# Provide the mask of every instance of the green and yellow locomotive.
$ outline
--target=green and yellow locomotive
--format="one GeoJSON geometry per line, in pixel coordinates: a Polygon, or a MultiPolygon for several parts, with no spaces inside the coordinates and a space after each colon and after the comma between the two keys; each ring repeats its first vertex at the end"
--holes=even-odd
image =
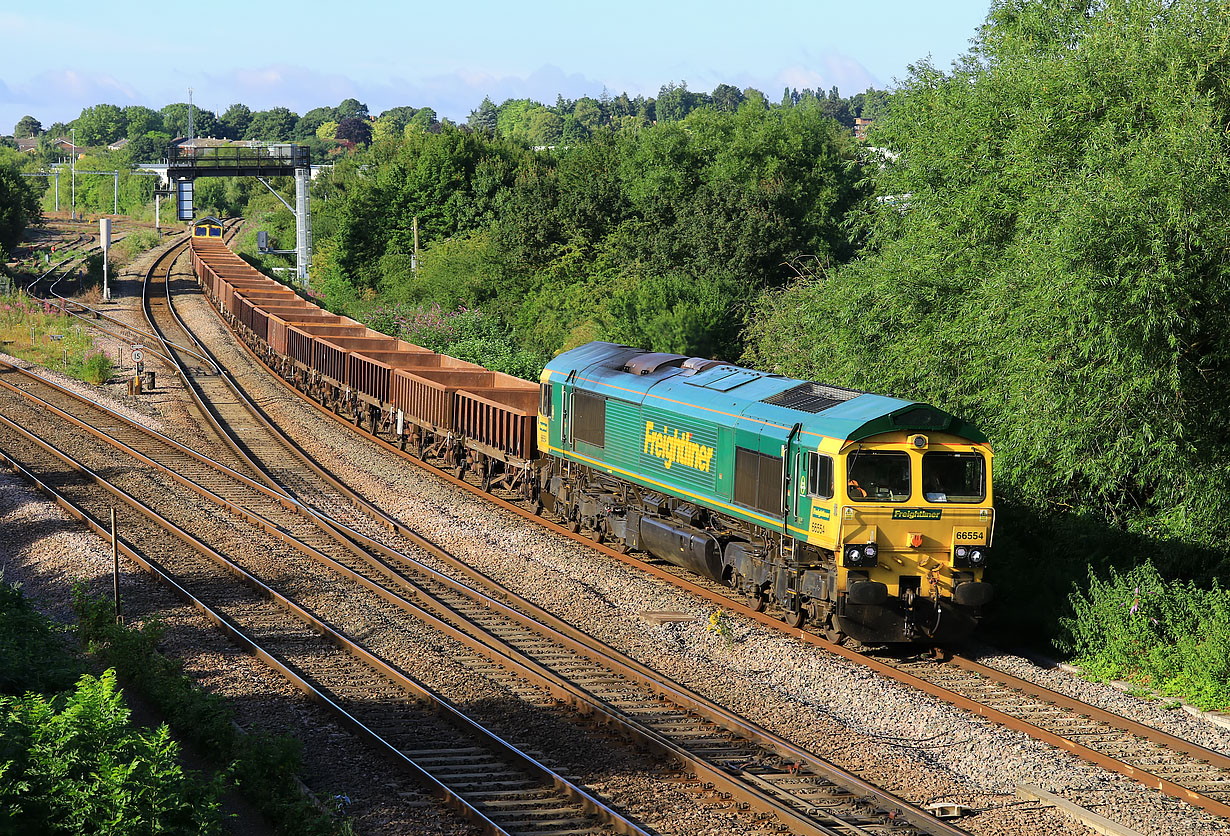
{"type": "Polygon", "coordinates": [[[992,453],[984,435],[971,425],[932,406],[763,373],[716,361],[595,342],[564,353],[548,364],[541,377],[537,448],[549,458],[539,478],[541,503],[578,526],[741,590],[757,609],[772,604],[796,627],[808,621],[821,625],[834,640],[846,635],[865,643],[954,641],[970,633],[992,594],[982,577],[995,524],[991,488],[992,453]]]}

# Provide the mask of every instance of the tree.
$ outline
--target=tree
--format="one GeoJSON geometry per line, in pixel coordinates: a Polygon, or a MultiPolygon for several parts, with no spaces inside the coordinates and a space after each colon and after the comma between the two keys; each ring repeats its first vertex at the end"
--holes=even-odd
{"type": "Polygon", "coordinates": [[[164,124],[161,114],[147,107],[135,105],[124,108],[123,115],[126,126],[125,134],[130,140],[135,137],[142,136],[152,131],[163,132],[164,124]]]}
{"type": "Polygon", "coordinates": [[[407,129],[412,127],[419,130],[429,130],[438,125],[436,112],[431,107],[425,107],[415,111],[414,115],[410,119],[407,125],[407,129]]]}
{"type": "Polygon", "coordinates": [[[764,93],[755,88],[749,87],[743,90],[743,96],[744,102],[751,106],[764,110],[769,109],[769,103],[764,93]]]}
{"type": "Polygon", "coordinates": [[[724,83],[718,85],[711,94],[716,109],[723,112],[735,112],[744,100],[744,94],[737,88],[724,83]]]}
{"type": "Polygon", "coordinates": [[[530,113],[527,120],[526,137],[527,141],[536,146],[551,146],[556,144],[560,141],[564,125],[562,117],[546,107],[539,107],[530,113]]]}
{"type": "Polygon", "coordinates": [[[371,124],[365,119],[351,117],[340,122],[337,127],[335,136],[337,140],[355,145],[366,145],[371,143],[371,124]]]}
{"type": "Polygon", "coordinates": [[[29,178],[23,178],[16,165],[8,162],[0,162],[0,250],[10,250],[21,241],[27,225],[37,220],[41,215],[33,185],[28,182],[29,178]]]}
{"type": "Polygon", "coordinates": [[[346,98],[337,107],[333,109],[332,118],[340,123],[352,118],[369,121],[369,113],[367,105],[360,102],[353,98],[346,98]]]}
{"type": "Polygon", "coordinates": [[[244,135],[244,139],[259,140],[273,142],[288,142],[291,138],[291,134],[298,120],[298,115],[284,107],[275,107],[269,110],[254,113],[248,128],[244,135]]]}
{"type": "MultiPolygon", "coordinates": [[[[894,152],[876,175],[879,201],[869,207],[868,248],[858,262],[767,301],[754,321],[752,359],[777,369],[840,384],[935,402],[976,422],[994,439],[999,487],[1036,520],[1067,519],[1047,525],[1052,559],[1028,565],[1086,564],[1124,531],[1142,538],[1135,548],[1165,558],[1198,543],[1210,568],[1225,560],[1230,534],[1230,399],[1230,307],[1230,266],[1223,255],[1230,236],[1230,135],[1230,78],[1222,71],[1230,21],[1220,6],[1197,0],[1150,3],[1114,0],[1093,4],[1007,0],[994,5],[969,54],[947,75],[926,62],[914,65],[877,127],[877,143],[894,152]],[[1060,527],[1087,524],[1086,540],[1060,527]]],[[[1048,585],[1034,576],[1022,587],[1048,585]]]]}
{"type": "Polygon", "coordinates": [[[586,135],[596,131],[605,122],[606,118],[602,105],[597,101],[589,97],[583,97],[575,103],[572,114],[578,124],[583,128],[586,135]]]}
{"type": "Polygon", "coordinates": [[[672,81],[661,87],[656,103],[657,120],[662,121],[679,121],[686,117],[689,113],[703,101],[702,97],[688,90],[686,81],[682,81],[677,87],[672,81]]]}
{"type": "Polygon", "coordinates": [[[225,139],[238,140],[244,137],[252,119],[252,112],[249,107],[241,103],[235,103],[230,105],[222,115],[219,121],[220,132],[225,139]]]}
{"type": "Polygon", "coordinates": [[[95,106],[85,108],[73,123],[76,133],[76,141],[79,146],[92,146],[107,145],[126,135],[126,125],[123,112],[119,107],[109,104],[100,104],[95,106]]]}
{"type": "Polygon", "coordinates": [[[32,116],[26,115],[21,118],[14,128],[13,136],[16,138],[26,138],[35,137],[42,133],[42,126],[40,122],[32,116]]]}
{"type": "Polygon", "coordinates": [[[384,111],[379,115],[378,122],[384,122],[389,128],[391,134],[400,135],[404,132],[405,127],[416,113],[416,109],[408,106],[398,106],[384,111]]]}
{"type": "Polygon", "coordinates": [[[329,142],[336,141],[339,123],[331,121],[326,121],[317,128],[316,137],[322,141],[329,142]]]}
{"type": "Polygon", "coordinates": [[[296,123],[292,132],[292,139],[303,140],[318,134],[318,129],[327,122],[338,123],[342,120],[335,115],[335,109],[328,107],[317,107],[304,114],[296,123]]]}
{"type": "MultiPolygon", "coordinates": [[[[163,118],[163,130],[175,137],[188,137],[189,126],[188,121],[189,107],[187,103],[175,103],[165,106],[161,111],[163,118]]],[[[218,132],[218,121],[211,111],[203,110],[193,103],[192,108],[192,131],[193,137],[204,137],[215,136],[218,132]]]]}
{"type": "Polygon", "coordinates": [[[485,97],[477,110],[471,111],[467,123],[473,130],[484,132],[490,135],[494,135],[498,124],[498,112],[494,104],[489,97],[485,97]]]}
{"type": "Polygon", "coordinates": [[[151,131],[139,136],[130,136],[128,145],[124,149],[127,153],[128,159],[135,163],[140,163],[159,160],[167,157],[167,150],[173,138],[169,134],[159,131],[151,131]]]}

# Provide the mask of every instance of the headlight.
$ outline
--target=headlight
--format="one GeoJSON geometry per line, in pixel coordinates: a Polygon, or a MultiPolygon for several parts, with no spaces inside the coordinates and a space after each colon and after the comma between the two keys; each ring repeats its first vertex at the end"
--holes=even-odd
{"type": "Polygon", "coordinates": [[[875,565],[878,552],[876,544],[866,544],[864,545],[847,545],[844,550],[844,565],[848,567],[863,567],[875,565]]]}
{"type": "Polygon", "coordinates": [[[953,562],[954,568],[968,568],[979,569],[984,568],[989,554],[989,549],[985,546],[976,545],[972,546],[958,545],[953,548],[953,562]]]}

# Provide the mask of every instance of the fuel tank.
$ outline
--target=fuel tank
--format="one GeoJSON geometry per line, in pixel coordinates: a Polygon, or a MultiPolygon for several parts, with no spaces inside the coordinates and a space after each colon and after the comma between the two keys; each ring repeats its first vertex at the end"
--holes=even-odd
{"type": "Polygon", "coordinates": [[[723,567],[720,544],[714,537],[701,530],[666,519],[650,517],[641,517],[639,527],[640,547],[657,557],[687,570],[720,582],[722,581],[723,567]]]}

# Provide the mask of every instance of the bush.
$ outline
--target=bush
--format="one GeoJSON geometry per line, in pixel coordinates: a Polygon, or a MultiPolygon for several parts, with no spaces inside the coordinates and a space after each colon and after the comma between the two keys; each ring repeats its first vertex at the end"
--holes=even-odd
{"type": "Polygon", "coordinates": [[[1088,591],[1076,591],[1069,597],[1074,616],[1060,620],[1064,635],[1056,643],[1095,679],[1127,679],[1163,695],[1181,697],[1201,708],[1214,709],[1230,706],[1230,592],[1216,583],[1204,590],[1189,581],[1165,581],[1150,562],[1121,573],[1112,568],[1105,580],[1090,572],[1088,591]]]}
{"type": "Polygon", "coordinates": [[[113,364],[108,355],[101,351],[96,351],[86,355],[81,364],[80,377],[86,382],[96,385],[102,385],[110,379],[114,370],[113,364]]]}
{"type": "Polygon", "coordinates": [[[178,664],[157,651],[163,628],[154,621],[137,630],[115,624],[112,602],[89,596],[80,582],[73,587],[74,607],[78,615],[80,636],[89,644],[90,650],[118,670],[118,674],[145,696],[182,736],[199,744],[214,760],[229,764],[238,788],[285,832],[309,836],[351,833],[349,822],[337,819],[316,809],[300,792],[296,777],[300,769],[300,744],[293,738],[263,734],[244,735],[234,726],[232,709],[220,697],[204,692],[183,674],[178,664]]]}
{"type": "Polygon", "coordinates": [[[0,582],[0,694],[14,695],[32,691],[43,693],[54,693],[70,686],[77,673],[77,666],[68,646],[63,629],[34,610],[24,596],[19,586],[0,582]]]}
{"type": "Polygon", "coordinates": [[[369,327],[430,350],[501,372],[536,381],[545,358],[534,352],[518,348],[513,337],[495,317],[477,310],[461,307],[454,311],[444,311],[438,304],[428,307],[397,304],[371,309],[363,318],[369,327]]]}
{"type": "Polygon", "coordinates": [[[29,694],[22,698],[0,697],[0,740],[4,740],[4,762],[0,769],[0,831],[75,834],[93,831],[117,835],[221,833],[218,799],[223,785],[220,778],[203,785],[185,774],[177,762],[178,747],[165,724],[151,732],[135,729],[116,685],[115,670],[108,670],[99,678],[83,675],[74,691],[61,699],[29,694]]]}

